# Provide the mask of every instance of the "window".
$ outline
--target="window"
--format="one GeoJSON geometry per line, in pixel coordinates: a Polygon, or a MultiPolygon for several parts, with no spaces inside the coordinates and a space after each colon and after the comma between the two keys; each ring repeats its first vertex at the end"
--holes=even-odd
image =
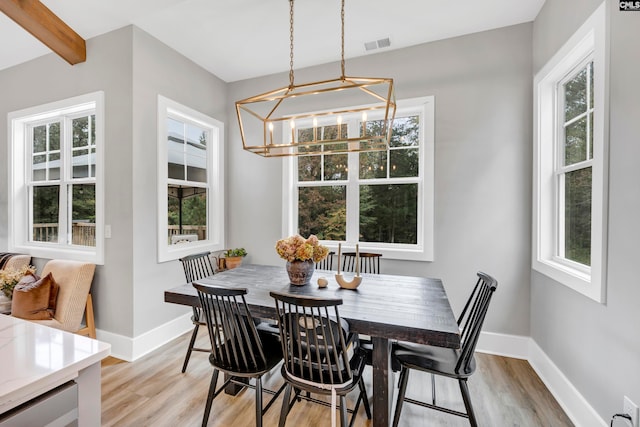
{"type": "Polygon", "coordinates": [[[606,71],[604,41],[604,5],[602,5],[537,75],[534,82],[535,88],[535,130],[533,267],[552,278],[599,302],[604,302],[606,238],[606,168],[607,164],[605,75],[606,71]]]}
{"type": "MultiPolygon", "coordinates": [[[[313,234],[326,243],[346,241],[348,245],[360,244],[361,249],[374,250],[389,258],[423,260],[433,260],[433,209],[434,97],[427,97],[398,102],[390,146],[386,151],[315,155],[292,157],[285,160],[284,227],[283,235],[297,232],[305,236],[313,234]]],[[[357,136],[381,124],[378,117],[367,117],[364,122],[361,115],[345,116],[340,124],[318,122],[315,128],[297,127],[298,140],[311,139],[314,132],[323,135],[357,136]]]]}
{"type": "Polygon", "coordinates": [[[166,98],[158,96],[158,127],[159,190],[158,253],[160,262],[176,259],[192,253],[197,250],[220,250],[224,248],[223,241],[224,208],[223,203],[223,123],[166,98]]]}
{"type": "Polygon", "coordinates": [[[103,92],[86,95],[9,114],[11,126],[11,142],[10,147],[12,190],[10,213],[10,242],[11,250],[28,253],[35,257],[75,259],[102,264],[103,260],[103,127],[103,92]]]}

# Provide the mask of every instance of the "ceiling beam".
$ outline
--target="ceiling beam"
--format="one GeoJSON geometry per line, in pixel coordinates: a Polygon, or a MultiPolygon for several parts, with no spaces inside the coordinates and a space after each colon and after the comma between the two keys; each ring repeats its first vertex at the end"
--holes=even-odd
{"type": "Polygon", "coordinates": [[[79,35],[43,4],[37,0],[0,0],[0,10],[6,15],[56,53],[70,64],[73,65],[86,61],[86,48],[85,41],[79,35]]]}

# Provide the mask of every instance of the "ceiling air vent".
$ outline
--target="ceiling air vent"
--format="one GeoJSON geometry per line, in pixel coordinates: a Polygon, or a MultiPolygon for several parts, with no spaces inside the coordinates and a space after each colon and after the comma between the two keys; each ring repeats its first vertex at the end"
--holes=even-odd
{"type": "Polygon", "coordinates": [[[365,50],[368,51],[377,49],[381,48],[385,48],[390,46],[390,40],[388,37],[386,38],[374,41],[366,42],[365,43],[365,50]]]}

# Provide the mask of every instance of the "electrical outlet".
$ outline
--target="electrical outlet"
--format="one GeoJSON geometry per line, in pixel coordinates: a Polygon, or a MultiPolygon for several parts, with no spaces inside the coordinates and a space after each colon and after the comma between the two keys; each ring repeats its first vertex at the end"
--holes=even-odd
{"type": "Polygon", "coordinates": [[[639,427],[639,410],[638,406],[634,403],[626,396],[624,396],[623,409],[623,413],[630,415],[632,420],[632,427],[639,427]]]}

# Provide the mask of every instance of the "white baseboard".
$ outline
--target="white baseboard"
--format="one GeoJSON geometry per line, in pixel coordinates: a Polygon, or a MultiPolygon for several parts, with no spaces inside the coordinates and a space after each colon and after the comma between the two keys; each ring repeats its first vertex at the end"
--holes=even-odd
{"type": "Polygon", "coordinates": [[[544,352],[533,339],[531,339],[530,354],[528,360],[530,364],[558,402],[576,427],[606,427],[608,425],[562,372],[544,352]]]}
{"type": "Polygon", "coordinates": [[[170,341],[187,332],[193,330],[193,325],[191,321],[191,313],[188,313],[134,338],[127,337],[97,329],[97,339],[111,344],[111,356],[123,360],[131,362],[147,354],[170,341]]]}
{"type": "Polygon", "coordinates": [[[481,332],[481,334],[476,349],[479,352],[527,360],[529,356],[529,350],[531,341],[530,337],[503,334],[488,332],[481,332]]]}
{"type": "Polygon", "coordinates": [[[520,336],[486,332],[482,332],[476,350],[480,352],[527,360],[576,427],[604,427],[608,425],[568,379],[531,337],[520,336]]]}

